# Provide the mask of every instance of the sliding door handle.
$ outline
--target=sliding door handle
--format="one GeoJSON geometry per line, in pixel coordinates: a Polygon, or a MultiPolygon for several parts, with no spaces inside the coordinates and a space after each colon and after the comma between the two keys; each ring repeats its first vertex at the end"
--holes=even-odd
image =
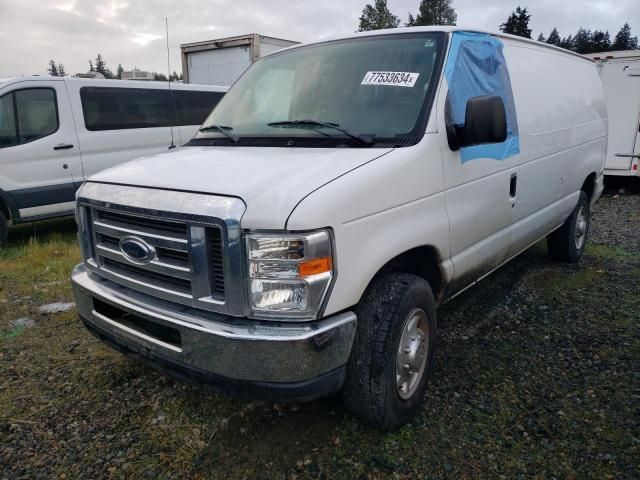
{"type": "Polygon", "coordinates": [[[509,191],[510,199],[513,200],[515,199],[517,192],[517,173],[513,173],[510,178],[509,191]]]}
{"type": "Polygon", "coordinates": [[[74,145],[70,144],[62,144],[62,143],[53,147],[53,150],[65,150],[74,148],[74,145]]]}

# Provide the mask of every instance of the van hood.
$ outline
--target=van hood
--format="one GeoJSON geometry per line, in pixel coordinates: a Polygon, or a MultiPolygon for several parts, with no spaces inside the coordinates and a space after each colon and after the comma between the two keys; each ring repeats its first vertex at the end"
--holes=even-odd
{"type": "Polygon", "coordinates": [[[394,149],[350,148],[293,148],[219,147],[184,147],[172,152],[141,158],[101,172],[91,177],[89,181],[240,197],[248,207],[241,222],[244,228],[265,229],[285,228],[286,220],[294,208],[306,195],[347,172],[388,153],[394,149]]]}

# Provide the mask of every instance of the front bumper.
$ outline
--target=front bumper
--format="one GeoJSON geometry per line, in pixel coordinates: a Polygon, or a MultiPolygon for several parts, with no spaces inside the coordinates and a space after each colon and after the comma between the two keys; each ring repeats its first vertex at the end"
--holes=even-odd
{"type": "Polygon", "coordinates": [[[123,353],[146,360],[171,376],[204,384],[231,394],[269,399],[308,399],[329,394],[341,387],[356,328],[356,317],[353,311],[311,322],[297,323],[251,320],[207,312],[164,301],[126,288],[88,272],[82,264],[73,270],[72,282],[78,310],[81,319],[94,334],[123,353]]]}

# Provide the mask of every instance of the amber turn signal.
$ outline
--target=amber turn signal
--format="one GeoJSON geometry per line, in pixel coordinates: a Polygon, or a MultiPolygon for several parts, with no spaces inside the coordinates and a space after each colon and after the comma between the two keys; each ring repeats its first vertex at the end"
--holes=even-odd
{"type": "Polygon", "coordinates": [[[326,272],[330,272],[332,268],[332,263],[330,257],[321,258],[305,261],[298,264],[298,271],[300,277],[304,277],[308,276],[315,275],[326,272]]]}

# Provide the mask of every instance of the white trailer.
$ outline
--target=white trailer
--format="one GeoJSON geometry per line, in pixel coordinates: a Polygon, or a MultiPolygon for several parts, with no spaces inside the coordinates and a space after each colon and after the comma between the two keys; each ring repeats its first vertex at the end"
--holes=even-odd
{"type": "Polygon", "coordinates": [[[270,53],[298,44],[298,42],[266,36],[254,33],[246,35],[211,40],[184,44],[181,45],[182,61],[182,68],[185,83],[231,86],[240,75],[254,62],[259,58],[270,53]]]}
{"type": "Polygon", "coordinates": [[[640,150],[640,50],[635,50],[597,53],[588,56],[598,62],[598,68],[603,85],[607,104],[609,133],[605,174],[616,176],[639,176],[640,150]]]}

